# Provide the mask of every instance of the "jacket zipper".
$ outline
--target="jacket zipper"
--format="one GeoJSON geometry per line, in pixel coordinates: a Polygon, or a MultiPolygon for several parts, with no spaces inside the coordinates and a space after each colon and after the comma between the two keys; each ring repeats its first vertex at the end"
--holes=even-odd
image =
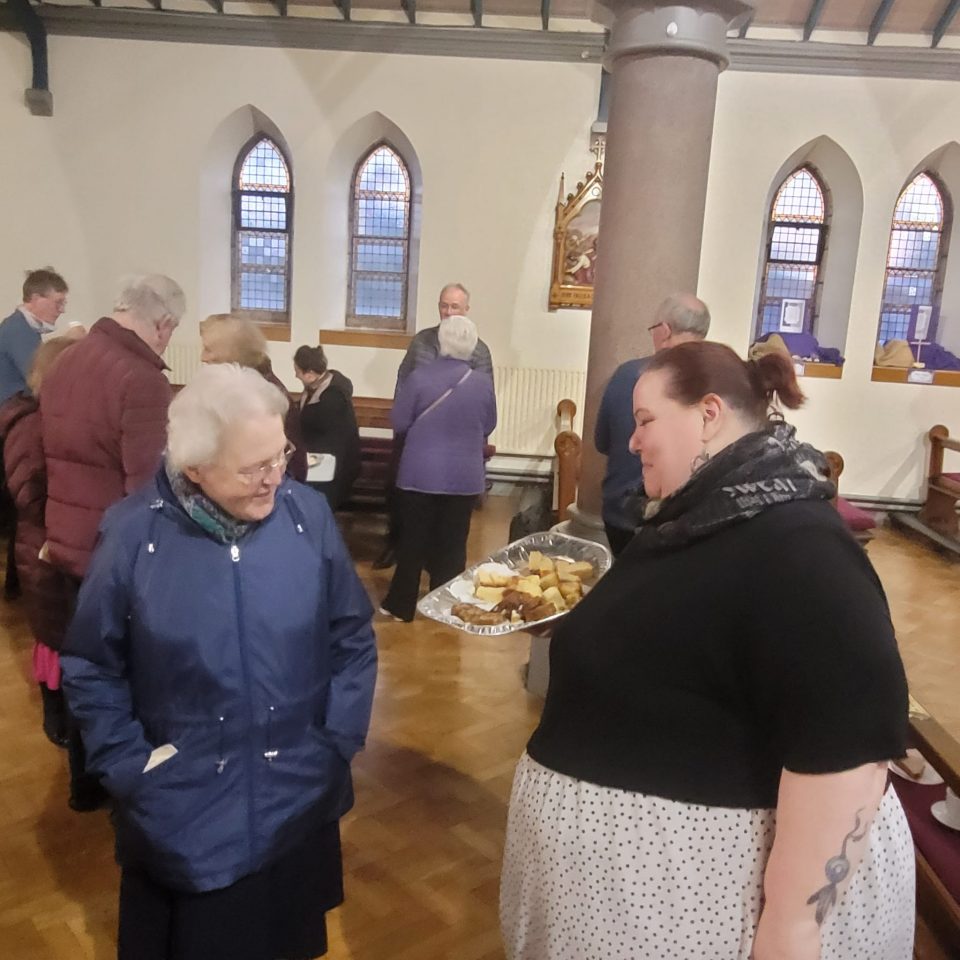
{"type": "Polygon", "coordinates": [[[254,799],[255,794],[253,780],[257,762],[255,752],[255,718],[252,700],[252,692],[245,640],[239,561],[240,561],[240,549],[235,543],[230,545],[230,555],[234,568],[235,597],[237,610],[238,640],[241,667],[248,696],[246,697],[250,735],[249,743],[250,761],[250,770],[247,778],[248,800],[249,862],[252,871],[255,862],[254,799]]]}

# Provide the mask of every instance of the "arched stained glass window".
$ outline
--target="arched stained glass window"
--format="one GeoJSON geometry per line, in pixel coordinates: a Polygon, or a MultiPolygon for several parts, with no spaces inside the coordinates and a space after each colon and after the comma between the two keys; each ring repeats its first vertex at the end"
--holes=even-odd
{"type": "Polygon", "coordinates": [[[929,173],[922,172],[902,191],[895,208],[888,251],[878,341],[882,343],[892,339],[907,339],[911,332],[911,320],[915,321],[917,308],[928,307],[934,310],[938,307],[942,290],[950,212],[949,197],[929,173]]]}
{"type": "Polygon", "coordinates": [[[408,169],[398,152],[384,141],[371,149],[357,166],[352,189],[351,212],[351,242],[349,266],[349,292],[346,326],[394,330],[406,330],[410,258],[411,212],[411,177],[408,169]]]}
{"type": "Polygon", "coordinates": [[[289,303],[291,262],[292,179],[289,164],[275,142],[262,135],[250,142],[238,157],[233,187],[233,264],[232,309],[262,322],[289,322],[289,303]]]}
{"type": "Polygon", "coordinates": [[[770,211],[766,260],[758,309],[757,337],[774,332],[813,332],[817,315],[817,299],[822,278],[820,274],[829,223],[829,216],[824,188],[812,168],[804,166],[786,178],[778,190],[770,211]]]}

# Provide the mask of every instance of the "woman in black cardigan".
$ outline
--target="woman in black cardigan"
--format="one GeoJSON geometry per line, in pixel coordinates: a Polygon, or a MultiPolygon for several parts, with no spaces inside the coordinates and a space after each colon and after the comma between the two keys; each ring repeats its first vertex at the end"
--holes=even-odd
{"type": "Polygon", "coordinates": [[[868,559],[833,509],[824,458],[769,409],[773,399],[792,409],[803,401],[789,358],[774,354],[746,363],[725,345],[703,342],[683,344],[656,354],[639,378],[632,398],[636,426],[629,448],[642,459],[647,510],[632,540],[606,575],[558,628],[551,641],[549,687],[541,721],[518,765],[510,805],[501,892],[501,917],[508,960],[576,960],[589,957],[671,960],[911,960],[914,922],[914,857],[909,830],[896,794],[886,787],[888,761],[906,752],[907,687],[882,587],[868,559]]]}
{"type": "Polygon", "coordinates": [[[304,389],[300,399],[300,429],[302,438],[308,452],[334,455],[336,461],[332,480],[311,482],[311,486],[325,494],[332,510],[337,510],[350,496],[360,465],[360,438],[352,401],[353,389],[352,382],[337,370],[329,370],[323,348],[304,345],[298,348],[294,356],[295,375],[302,382],[304,389]]]}

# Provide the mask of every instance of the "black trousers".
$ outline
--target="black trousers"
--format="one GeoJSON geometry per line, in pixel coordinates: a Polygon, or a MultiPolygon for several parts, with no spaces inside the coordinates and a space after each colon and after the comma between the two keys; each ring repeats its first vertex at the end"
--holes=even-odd
{"type": "Polygon", "coordinates": [[[476,495],[430,494],[398,489],[396,501],[399,524],[399,538],[397,548],[397,566],[388,592],[382,604],[393,614],[404,620],[412,620],[415,614],[422,570],[426,569],[430,579],[430,589],[434,589],[461,573],[466,567],[466,546],[476,495]]]}
{"type": "Polygon", "coordinates": [[[632,540],[634,535],[634,530],[618,527],[605,523],[604,526],[606,535],[614,558],[618,557],[632,540]]]}

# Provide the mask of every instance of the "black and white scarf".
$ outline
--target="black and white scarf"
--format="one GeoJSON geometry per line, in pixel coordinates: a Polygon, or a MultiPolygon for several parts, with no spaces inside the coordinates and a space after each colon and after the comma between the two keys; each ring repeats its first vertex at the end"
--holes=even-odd
{"type": "Polygon", "coordinates": [[[835,488],[828,478],[828,469],[824,455],[808,444],[797,442],[795,428],[778,420],[762,430],[744,436],[699,467],[682,487],[663,500],[647,500],[632,546],[644,552],[675,548],[709,536],[726,527],[751,518],[777,504],[800,500],[829,500],[835,495],[835,488]]]}

